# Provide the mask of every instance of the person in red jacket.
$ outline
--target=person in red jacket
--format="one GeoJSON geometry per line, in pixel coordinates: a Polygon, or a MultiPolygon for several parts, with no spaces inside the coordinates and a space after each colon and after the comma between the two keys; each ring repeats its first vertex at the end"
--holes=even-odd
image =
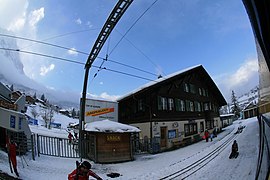
{"type": "Polygon", "coordinates": [[[69,143],[71,144],[72,143],[73,135],[72,136],[71,132],[69,132],[68,137],[69,143]]]}
{"type": "Polygon", "coordinates": [[[208,130],[205,130],[204,136],[205,136],[206,141],[207,143],[209,138],[209,134],[208,130]]]}
{"type": "Polygon", "coordinates": [[[89,176],[91,176],[97,179],[98,180],[102,180],[102,178],[100,177],[92,171],[90,170],[91,168],[91,164],[87,161],[85,161],[79,165],[77,169],[73,170],[68,176],[68,180],[88,180],[89,178],[89,176]]]}
{"type": "Polygon", "coordinates": [[[14,171],[17,176],[19,177],[19,175],[17,169],[16,151],[17,145],[14,141],[14,139],[11,135],[10,141],[8,138],[7,141],[7,149],[9,157],[9,161],[11,161],[13,168],[14,171]]]}

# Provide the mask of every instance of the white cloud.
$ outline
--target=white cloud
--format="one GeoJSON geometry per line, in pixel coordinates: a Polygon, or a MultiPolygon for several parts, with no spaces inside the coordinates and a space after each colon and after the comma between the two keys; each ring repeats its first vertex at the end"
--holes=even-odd
{"type": "Polygon", "coordinates": [[[228,103],[229,102],[231,101],[231,92],[233,89],[237,96],[239,96],[247,92],[252,88],[253,88],[258,85],[259,81],[258,68],[258,60],[256,59],[250,59],[246,61],[236,70],[236,71],[231,74],[224,74],[218,77],[214,78],[220,90],[223,94],[228,103]]]}
{"type": "Polygon", "coordinates": [[[29,17],[29,25],[34,28],[35,28],[37,23],[44,18],[45,14],[44,13],[44,7],[41,8],[37,10],[33,10],[35,11],[30,12],[29,17]]]}
{"type": "Polygon", "coordinates": [[[78,54],[77,50],[74,48],[72,48],[68,50],[68,54],[72,55],[77,56],[78,54]]]}
{"type": "Polygon", "coordinates": [[[55,65],[54,64],[50,64],[48,67],[44,66],[43,65],[40,69],[40,74],[41,76],[45,76],[48,72],[52,71],[55,67],[55,65]]]}
{"type": "Polygon", "coordinates": [[[26,22],[25,18],[19,18],[17,19],[11,24],[10,25],[7,29],[11,31],[18,31],[22,30],[25,24],[25,20],[26,22]]]}
{"type": "Polygon", "coordinates": [[[108,100],[115,101],[122,96],[118,95],[110,95],[106,92],[104,92],[99,95],[93,94],[87,94],[87,97],[97,99],[103,99],[108,100]]]}
{"type": "Polygon", "coordinates": [[[98,83],[101,85],[103,85],[103,82],[98,83]]]}
{"type": "Polygon", "coordinates": [[[76,23],[80,25],[82,24],[82,22],[80,18],[76,19],[78,20],[75,20],[76,23]]]}
{"type": "Polygon", "coordinates": [[[1,3],[0,10],[0,27],[1,27],[7,30],[19,30],[24,26],[26,14],[26,10],[28,7],[28,1],[26,0],[19,0],[21,1],[15,0],[0,0],[0,5],[1,3]]]}
{"type": "Polygon", "coordinates": [[[252,76],[258,72],[258,60],[250,60],[248,61],[247,61],[233,74],[228,78],[228,84],[229,84],[233,87],[238,85],[239,84],[247,83],[252,76]]]}
{"type": "Polygon", "coordinates": [[[89,26],[87,27],[92,28],[93,26],[91,22],[89,21],[87,21],[86,26],[89,26]]]}

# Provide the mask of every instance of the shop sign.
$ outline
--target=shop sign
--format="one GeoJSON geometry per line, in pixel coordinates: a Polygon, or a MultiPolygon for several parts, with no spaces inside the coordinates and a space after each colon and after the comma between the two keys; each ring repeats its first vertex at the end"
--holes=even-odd
{"type": "Polygon", "coordinates": [[[118,135],[107,135],[107,141],[110,142],[117,142],[121,141],[121,137],[118,135]]]}

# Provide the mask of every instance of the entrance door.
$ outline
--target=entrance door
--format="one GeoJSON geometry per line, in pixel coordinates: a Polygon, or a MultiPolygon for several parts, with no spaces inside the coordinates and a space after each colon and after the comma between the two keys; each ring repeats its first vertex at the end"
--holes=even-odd
{"type": "Polygon", "coordinates": [[[0,146],[1,148],[5,148],[6,144],[6,129],[1,127],[0,128],[0,138],[1,136],[0,141],[0,146]]]}
{"type": "Polygon", "coordinates": [[[167,127],[160,127],[161,136],[160,139],[160,143],[161,149],[163,147],[167,147],[167,127]]]}

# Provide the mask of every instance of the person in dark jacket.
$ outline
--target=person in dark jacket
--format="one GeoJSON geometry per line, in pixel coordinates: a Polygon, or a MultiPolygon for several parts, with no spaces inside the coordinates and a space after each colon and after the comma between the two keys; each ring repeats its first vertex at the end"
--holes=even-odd
{"type": "Polygon", "coordinates": [[[77,168],[78,169],[73,170],[68,176],[68,180],[88,180],[89,178],[89,176],[91,176],[97,179],[98,180],[102,180],[102,178],[100,177],[92,171],[90,170],[91,168],[91,164],[87,161],[85,161],[81,163],[77,168]]]}
{"type": "Polygon", "coordinates": [[[238,149],[238,145],[236,140],[235,139],[232,145],[231,153],[229,158],[231,159],[232,158],[237,158],[238,154],[239,154],[238,149]]]}

